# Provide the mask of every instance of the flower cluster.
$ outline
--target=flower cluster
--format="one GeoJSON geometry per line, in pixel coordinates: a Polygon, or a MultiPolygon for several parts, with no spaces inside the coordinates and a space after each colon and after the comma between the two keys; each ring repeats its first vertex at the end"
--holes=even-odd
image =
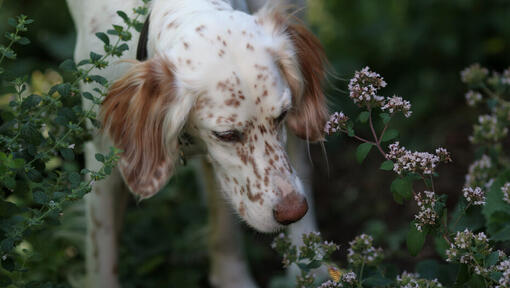
{"type": "Polygon", "coordinates": [[[475,234],[467,229],[463,231],[458,231],[454,239],[454,243],[451,243],[450,248],[446,250],[447,260],[449,262],[458,262],[472,267],[474,272],[479,275],[485,275],[488,273],[488,269],[479,265],[492,251],[487,236],[482,232],[475,234]]]}
{"type": "Polygon", "coordinates": [[[438,216],[436,212],[436,207],[437,199],[435,193],[428,191],[424,191],[423,193],[419,193],[415,194],[414,198],[417,204],[419,210],[415,217],[415,224],[418,231],[422,231],[423,227],[426,225],[432,225],[436,224],[438,216]]]}
{"type": "Polygon", "coordinates": [[[321,284],[318,288],[338,288],[343,287],[343,284],[340,282],[335,282],[331,280],[329,280],[321,284]]]}
{"type": "Polygon", "coordinates": [[[474,189],[471,187],[466,187],[461,191],[463,191],[463,195],[470,204],[475,205],[485,205],[486,201],[485,192],[479,187],[475,187],[474,189]]]}
{"type": "Polygon", "coordinates": [[[357,279],[357,275],[354,272],[350,271],[352,272],[345,273],[342,277],[342,282],[350,284],[354,284],[355,283],[357,279]]]}
{"type": "Polygon", "coordinates": [[[347,257],[349,262],[355,266],[367,265],[375,265],[379,263],[383,258],[383,250],[380,248],[375,248],[373,245],[373,239],[370,235],[363,234],[358,236],[353,240],[349,243],[350,246],[347,257]]]}
{"type": "Polygon", "coordinates": [[[292,244],[288,238],[284,233],[280,233],[273,241],[271,245],[271,247],[283,256],[282,263],[284,267],[288,267],[289,266],[296,261],[298,256],[296,247],[292,245],[292,244]]]}
{"type": "MultiPolygon", "coordinates": [[[[493,165],[490,157],[486,155],[482,155],[480,159],[472,163],[469,168],[468,173],[465,177],[465,187],[475,186],[479,186],[484,185],[488,183],[493,181],[489,179],[492,175],[491,171],[493,167],[493,165]]],[[[486,186],[487,190],[490,187],[486,186]]]]}
{"type": "Polygon", "coordinates": [[[480,115],[478,120],[479,122],[476,126],[475,124],[473,130],[473,134],[470,138],[470,141],[475,144],[483,143],[488,142],[498,142],[504,138],[508,135],[508,128],[494,115],[480,115]]]}
{"type": "Polygon", "coordinates": [[[482,101],[483,97],[481,93],[473,91],[474,90],[469,90],[465,95],[466,100],[468,105],[471,106],[475,106],[482,101]]]}
{"type": "Polygon", "coordinates": [[[496,267],[498,271],[499,271],[503,274],[502,275],[498,283],[500,285],[495,287],[498,288],[503,288],[510,287],[510,260],[507,260],[503,261],[496,267]]]}
{"type": "Polygon", "coordinates": [[[348,115],[347,117],[343,112],[335,112],[335,113],[331,115],[329,120],[326,124],[324,130],[324,132],[328,135],[330,135],[339,131],[348,129],[347,128],[346,126],[349,119],[348,115]]]}
{"type": "Polygon", "coordinates": [[[441,163],[442,162],[447,163],[452,162],[451,155],[445,148],[440,147],[435,150],[436,155],[439,157],[441,163]]]}
{"type": "Polygon", "coordinates": [[[300,258],[310,259],[316,261],[322,261],[326,259],[334,252],[339,248],[337,244],[327,241],[322,241],[322,238],[319,232],[311,232],[311,233],[303,235],[303,245],[299,249],[299,254],[300,258]]]}
{"type": "Polygon", "coordinates": [[[501,188],[501,190],[503,194],[503,199],[506,203],[510,204],[510,182],[506,182],[501,188]]]}
{"type": "Polygon", "coordinates": [[[402,97],[394,96],[393,97],[386,99],[384,105],[380,108],[384,111],[388,111],[391,115],[397,112],[402,112],[406,118],[409,118],[412,114],[410,101],[405,100],[404,101],[402,97]]]}
{"type": "Polygon", "coordinates": [[[371,71],[369,67],[365,67],[360,71],[356,71],[354,77],[350,81],[348,86],[350,98],[357,104],[360,106],[382,106],[385,98],[381,96],[377,96],[377,92],[382,88],[384,88],[387,84],[379,74],[371,71]]]}
{"type": "Polygon", "coordinates": [[[443,287],[441,283],[436,279],[430,280],[425,279],[421,279],[419,278],[419,274],[415,273],[409,273],[405,271],[400,275],[396,276],[397,287],[404,288],[436,288],[443,287]]]}
{"type": "Polygon", "coordinates": [[[472,65],[461,72],[461,78],[463,82],[469,85],[477,85],[481,83],[482,83],[482,81],[486,79],[489,73],[488,69],[481,67],[478,63],[472,65]]]}
{"type": "Polygon", "coordinates": [[[400,146],[399,141],[389,145],[389,152],[386,154],[387,158],[395,162],[393,170],[399,175],[405,172],[415,172],[429,175],[433,174],[436,167],[439,162],[451,162],[450,154],[443,148],[438,148],[436,151],[437,155],[425,152],[413,152],[408,150],[404,147],[400,146]]]}
{"type": "Polygon", "coordinates": [[[510,68],[509,68],[503,72],[502,81],[503,84],[510,85],[510,68]]]}

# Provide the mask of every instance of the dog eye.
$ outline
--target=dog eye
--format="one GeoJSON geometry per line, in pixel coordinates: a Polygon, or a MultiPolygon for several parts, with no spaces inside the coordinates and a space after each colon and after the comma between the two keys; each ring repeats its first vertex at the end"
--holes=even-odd
{"type": "Polygon", "coordinates": [[[220,140],[224,142],[239,142],[242,140],[242,136],[243,136],[241,132],[236,130],[228,130],[230,131],[220,132],[213,132],[213,135],[220,140]]]}
{"type": "Polygon", "coordinates": [[[277,124],[279,124],[284,120],[286,116],[288,111],[287,110],[283,112],[282,112],[275,120],[277,124]]]}

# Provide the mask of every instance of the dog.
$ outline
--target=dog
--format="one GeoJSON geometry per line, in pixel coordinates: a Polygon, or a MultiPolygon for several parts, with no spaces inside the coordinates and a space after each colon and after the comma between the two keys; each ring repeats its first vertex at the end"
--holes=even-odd
{"type": "MultiPolygon", "coordinates": [[[[277,5],[268,4],[252,15],[233,9],[237,6],[244,10],[259,5],[260,1],[182,0],[152,0],[144,44],[147,60],[116,64],[95,72],[113,82],[99,112],[103,125],[103,131],[97,131],[93,141],[86,144],[86,167],[95,170],[100,166],[94,158],[95,153],[105,153],[112,144],[123,150],[117,169],[105,180],[94,184],[93,192],[86,196],[88,225],[87,248],[87,287],[119,287],[117,276],[117,239],[128,189],[141,200],[153,196],[169,181],[182,152],[201,151],[207,160],[203,175],[211,174],[215,181],[207,184],[209,190],[219,189],[243,221],[259,232],[275,232],[301,219],[309,209],[303,186],[285,150],[287,131],[309,142],[321,141],[328,114],[326,102],[321,86],[325,73],[324,66],[326,61],[322,47],[314,35],[277,5]]],[[[86,59],[90,51],[99,51],[103,45],[95,36],[96,32],[105,31],[113,24],[121,24],[115,15],[116,10],[130,11],[141,4],[141,0],[119,0],[97,1],[91,5],[81,0],[67,0],[78,31],[75,60],[86,59]]],[[[219,255],[211,254],[213,260],[211,282],[215,287],[256,287],[239,253],[220,251],[219,255]]],[[[124,59],[135,59],[139,35],[134,35],[124,59]]],[[[214,221],[222,223],[229,208],[219,207],[214,221]]],[[[234,241],[227,235],[213,232],[216,243],[234,241]]],[[[92,90],[95,84],[82,84],[82,90],[92,90]]],[[[216,192],[208,192],[211,198],[218,197],[216,192]]],[[[85,110],[92,104],[84,101],[85,110]]],[[[240,244],[232,243],[234,248],[240,244]]]]}

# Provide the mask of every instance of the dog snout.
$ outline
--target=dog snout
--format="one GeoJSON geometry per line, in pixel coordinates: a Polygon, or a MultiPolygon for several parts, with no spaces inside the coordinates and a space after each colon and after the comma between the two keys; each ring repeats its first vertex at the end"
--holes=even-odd
{"type": "Polygon", "coordinates": [[[297,193],[298,192],[292,192],[283,197],[279,202],[273,209],[273,216],[277,222],[283,225],[288,225],[292,223],[296,222],[302,218],[307,213],[308,209],[308,204],[305,196],[297,193]]]}

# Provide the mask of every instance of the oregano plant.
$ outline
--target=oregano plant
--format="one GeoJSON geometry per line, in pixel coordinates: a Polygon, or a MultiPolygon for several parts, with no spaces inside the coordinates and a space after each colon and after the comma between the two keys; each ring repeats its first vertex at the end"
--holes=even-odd
{"type": "MultiPolygon", "coordinates": [[[[333,113],[325,128],[326,133],[332,135],[341,134],[360,142],[355,155],[358,162],[363,162],[372,150],[376,150],[383,158],[380,169],[394,173],[396,178],[388,189],[396,203],[403,205],[414,200],[418,210],[409,225],[406,244],[410,257],[417,256],[430,238],[444,263],[440,264],[432,260],[424,260],[417,266],[425,275],[405,271],[398,273],[384,263],[385,254],[381,248],[376,248],[370,235],[360,235],[349,243],[346,266],[337,265],[328,259],[334,249],[328,250],[327,257],[317,258],[318,252],[309,256],[297,250],[283,234],[276,238],[273,246],[284,258],[283,263],[285,267],[295,263],[302,270],[297,280],[297,287],[318,287],[322,288],[345,287],[510,287],[510,260],[504,251],[510,240],[510,165],[504,143],[510,124],[510,68],[501,73],[493,72],[476,64],[461,72],[461,80],[469,87],[465,97],[470,106],[478,107],[487,114],[480,115],[469,139],[475,147],[477,160],[470,166],[460,198],[453,211],[448,211],[446,204],[448,195],[438,193],[436,183],[439,176],[437,169],[439,164],[455,165],[454,159],[446,149],[439,147],[433,153],[409,150],[396,140],[400,133],[390,125],[398,113],[406,119],[412,116],[411,103],[398,96],[384,97],[378,94],[387,84],[382,77],[367,67],[355,73],[348,86],[350,99],[360,108],[359,115],[351,118],[341,112],[333,113]],[[329,267],[330,280],[325,281],[319,279],[309,270],[322,266],[329,267]],[[432,269],[431,265],[440,266],[456,274],[455,279],[444,277],[438,268],[432,269]],[[356,124],[368,125],[369,137],[358,135],[356,124]]],[[[314,251],[323,245],[319,234],[302,236],[304,240],[313,237],[314,242],[304,241],[305,248],[299,250],[314,251]]],[[[332,247],[337,247],[329,242],[323,242],[332,247]]]]}
{"type": "MultiPolygon", "coordinates": [[[[86,124],[90,122],[94,128],[101,128],[95,112],[102,101],[110,83],[102,76],[92,73],[98,69],[104,69],[128,50],[127,41],[131,40],[133,30],[140,31],[143,25],[139,19],[148,13],[148,0],[143,0],[143,6],[134,9],[134,19],[129,18],[125,12],[119,10],[116,14],[124,20],[124,25],[114,25],[110,30],[95,34],[104,44],[104,52],[91,52],[89,58],[76,63],[71,60],[65,60],[59,68],[70,75],[70,79],[55,85],[45,93],[30,93],[27,76],[12,78],[11,73],[2,68],[3,62],[17,60],[16,45],[28,45],[31,41],[22,35],[34,21],[23,15],[7,20],[13,31],[5,34],[6,44],[0,46],[0,77],[2,89],[13,91],[8,106],[0,108],[0,283],[0,287],[39,287],[39,281],[31,281],[28,274],[31,261],[36,261],[36,251],[26,250],[32,236],[47,228],[58,224],[64,216],[64,209],[90,192],[93,182],[100,181],[109,175],[116,164],[121,151],[112,146],[109,154],[95,154],[96,160],[102,163],[102,167],[95,171],[80,169],[78,160],[83,150],[82,144],[92,138],[86,124]],[[84,83],[96,82],[99,86],[91,91],[81,91],[80,86],[84,83]],[[91,102],[86,110],[82,109],[81,101],[82,97],[91,102]]],[[[50,282],[43,287],[57,287],[57,283],[50,282]]]]}

